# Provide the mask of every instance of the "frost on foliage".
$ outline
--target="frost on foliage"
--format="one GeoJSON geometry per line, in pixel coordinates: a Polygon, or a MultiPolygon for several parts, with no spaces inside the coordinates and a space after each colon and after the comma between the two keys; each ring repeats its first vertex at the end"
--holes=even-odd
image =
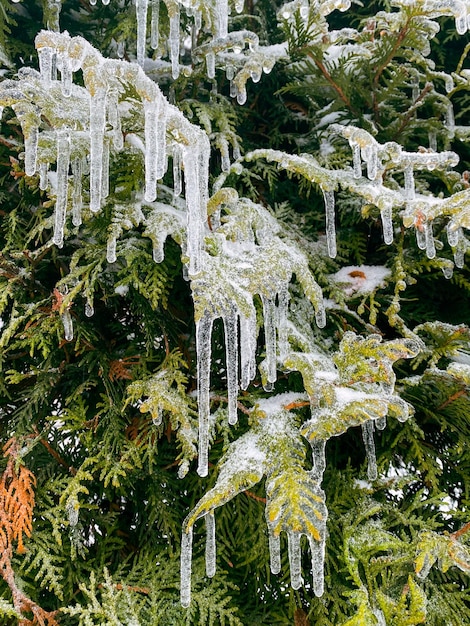
{"type": "MultiPolygon", "coordinates": [[[[209,142],[204,132],[187,121],[177,108],[169,104],[156,84],[145,76],[141,68],[124,61],[106,59],[82,38],[42,30],[36,39],[41,72],[28,68],[19,71],[19,81],[4,81],[0,88],[0,104],[13,108],[21,124],[25,139],[25,166],[30,176],[39,170],[42,188],[50,187],[51,195],[56,195],[53,242],[61,246],[67,226],[67,212],[72,202],[72,220],[74,225],[80,225],[84,193],[82,187],[83,176],[89,176],[89,210],[99,212],[109,190],[108,173],[110,155],[137,144],[142,146],[145,153],[145,202],[155,201],[157,181],[166,171],[169,152],[173,153],[176,143],[184,166],[188,231],[187,248],[192,272],[197,268],[206,213],[209,142]],[[127,123],[134,125],[136,115],[140,115],[144,130],[143,137],[133,141],[135,136],[132,132],[124,145],[123,138],[127,123]],[[126,91],[128,87],[134,89],[141,101],[135,100],[131,120],[126,105],[126,91]],[[72,83],[73,74],[82,69],[84,87],[72,83]],[[56,162],[55,190],[52,186],[53,177],[46,172],[56,162]],[[61,80],[56,79],[54,67],[59,69],[61,80]],[[68,175],[70,162],[72,166],[72,176],[68,175]]],[[[156,238],[155,225],[149,227],[155,244],[155,257],[161,258],[161,242],[156,238]]],[[[115,237],[111,229],[108,245],[109,258],[114,258],[115,237]]]]}
{"type": "Polygon", "coordinates": [[[416,550],[415,567],[416,574],[422,579],[427,577],[433,565],[437,562],[439,569],[444,573],[452,566],[458,567],[462,572],[470,573],[470,551],[467,545],[458,540],[457,536],[459,531],[453,535],[441,535],[432,531],[425,530],[420,533],[419,539],[416,550]]]}
{"type": "Polygon", "coordinates": [[[170,354],[167,358],[158,372],[147,379],[134,381],[127,387],[127,404],[138,403],[140,413],[150,413],[153,425],[158,426],[162,425],[164,416],[168,416],[172,429],[176,434],[178,442],[181,447],[181,462],[178,474],[181,478],[188,472],[190,462],[197,456],[196,442],[197,438],[197,426],[196,413],[188,403],[188,398],[185,387],[186,378],[177,367],[182,365],[177,354],[170,354]]]}
{"type": "Polygon", "coordinates": [[[285,360],[285,366],[290,369],[297,369],[302,375],[305,388],[310,398],[311,412],[311,419],[303,424],[301,432],[311,444],[314,458],[314,475],[320,479],[325,468],[325,444],[330,437],[342,434],[350,427],[361,425],[368,463],[368,477],[375,480],[377,473],[373,435],[374,425],[381,429],[385,428],[385,419],[388,414],[404,422],[412,413],[412,407],[394,393],[395,377],[392,366],[395,361],[402,358],[412,358],[419,352],[419,346],[414,340],[402,339],[385,342],[377,335],[371,335],[365,338],[360,337],[349,331],[344,335],[338,351],[333,357],[328,369],[325,368],[325,357],[293,353],[285,360]]]}
{"type": "Polygon", "coordinates": [[[423,12],[427,17],[432,18],[443,16],[451,16],[455,18],[455,25],[457,33],[461,35],[466,33],[470,26],[470,2],[467,0],[393,0],[391,3],[392,6],[405,7],[413,7],[423,12]]]}
{"type": "MultiPolygon", "coordinates": [[[[191,559],[193,526],[198,519],[205,517],[207,533],[213,535],[213,510],[228,502],[238,494],[251,488],[266,475],[266,519],[268,528],[271,566],[273,573],[280,573],[280,532],[286,532],[287,536],[291,581],[292,587],[296,589],[302,585],[300,539],[303,534],[307,537],[311,551],[313,587],[316,595],[323,594],[323,570],[325,531],[327,512],[324,500],[324,494],[318,483],[304,467],[306,463],[306,449],[289,408],[302,398],[302,394],[287,393],[260,400],[250,413],[251,429],[231,444],[220,461],[218,476],[214,487],[205,494],[184,521],[181,557],[181,601],[184,606],[189,606],[191,595],[191,559]]],[[[215,568],[212,538],[206,544],[211,552],[205,558],[210,574],[215,568]]]]}
{"type": "MultiPolygon", "coordinates": [[[[195,309],[196,329],[196,347],[198,358],[198,400],[200,420],[198,473],[202,476],[207,475],[208,434],[210,410],[211,337],[214,320],[220,317],[223,321],[225,334],[228,393],[228,421],[233,425],[237,420],[237,397],[239,384],[245,390],[256,373],[255,353],[258,332],[254,296],[260,296],[263,306],[263,313],[266,356],[260,367],[264,385],[269,390],[277,378],[278,353],[286,346],[283,339],[288,307],[288,288],[293,276],[296,276],[306,296],[316,308],[318,325],[324,326],[325,316],[321,291],[309,270],[306,258],[293,246],[286,243],[277,236],[277,226],[270,215],[264,208],[238,196],[233,190],[224,194],[223,188],[218,193],[224,212],[221,218],[222,225],[207,241],[207,251],[203,252],[201,271],[193,277],[191,285],[195,309]],[[241,381],[238,380],[238,365],[240,361],[241,381]]],[[[216,199],[211,202],[212,211],[216,212],[216,199]]]]}

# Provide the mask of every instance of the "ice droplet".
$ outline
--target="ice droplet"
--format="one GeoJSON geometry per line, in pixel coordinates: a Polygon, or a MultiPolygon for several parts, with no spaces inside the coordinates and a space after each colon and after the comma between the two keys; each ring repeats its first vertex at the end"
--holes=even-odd
{"type": "Polygon", "coordinates": [[[230,425],[236,424],[238,419],[237,411],[238,389],[238,316],[235,309],[228,314],[223,316],[223,321],[225,334],[226,354],[227,387],[228,395],[228,421],[230,425]]]}
{"type": "Polygon", "coordinates": [[[425,223],[423,227],[424,231],[426,246],[426,254],[429,259],[433,259],[436,255],[436,251],[435,247],[433,234],[432,221],[428,219],[425,223]]]}
{"type": "Polygon", "coordinates": [[[146,53],[145,49],[146,47],[146,34],[147,22],[148,0],[135,0],[137,27],[137,63],[141,66],[143,66],[146,53]]]}
{"type": "Polygon", "coordinates": [[[210,579],[215,575],[216,569],[216,544],[215,521],[214,513],[211,511],[205,515],[206,531],[206,545],[205,552],[206,574],[210,579]]]}
{"type": "Polygon", "coordinates": [[[94,311],[93,302],[89,300],[88,300],[85,305],[85,313],[86,317],[91,317],[94,315],[94,311]]]}
{"type": "Polygon", "coordinates": [[[417,225],[415,229],[416,235],[417,244],[419,249],[424,250],[426,249],[426,238],[423,225],[419,226],[417,225]]]}
{"type": "Polygon", "coordinates": [[[61,313],[61,320],[63,325],[64,331],[64,337],[66,341],[73,341],[73,324],[71,315],[69,310],[66,309],[62,315],[61,313]]]}
{"type": "Polygon", "coordinates": [[[442,270],[443,274],[446,279],[451,279],[453,275],[453,265],[444,265],[443,267],[442,265],[442,270]]]}
{"type": "Polygon", "coordinates": [[[210,376],[211,354],[211,339],[213,322],[213,318],[206,312],[196,323],[196,342],[197,364],[197,372],[198,386],[197,390],[199,415],[199,427],[198,474],[202,477],[207,476],[208,470],[209,425],[210,411],[210,376]]]}
{"type": "Polygon", "coordinates": [[[287,531],[288,547],[288,553],[290,568],[291,587],[295,590],[299,589],[303,583],[301,572],[301,555],[300,536],[297,532],[287,531]]]}
{"type": "Polygon", "coordinates": [[[375,449],[374,434],[374,424],[372,420],[368,420],[361,425],[362,433],[368,464],[367,472],[369,480],[375,480],[377,477],[377,469],[375,449]]]}
{"type": "Polygon", "coordinates": [[[191,579],[192,557],[192,541],[193,531],[191,526],[187,532],[183,532],[182,536],[180,564],[181,564],[180,591],[180,595],[181,605],[185,608],[189,607],[191,602],[191,579]]]}
{"type": "Polygon", "coordinates": [[[447,225],[446,232],[447,230],[447,236],[448,242],[451,247],[456,247],[462,234],[461,229],[457,227],[457,226],[454,222],[450,221],[447,225]]]}
{"type": "Polygon", "coordinates": [[[382,416],[384,417],[380,417],[375,420],[375,425],[378,430],[384,430],[386,426],[387,420],[386,421],[386,416],[382,416]]]}
{"type": "Polygon", "coordinates": [[[269,530],[269,537],[268,535],[269,542],[270,564],[270,569],[273,574],[278,574],[281,570],[281,565],[280,542],[280,536],[273,533],[269,530]]]}
{"type": "Polygon", "coordinates": [[[322,189],[323,193],[325,205],[326,223],[326,232],[328,253],[331,258],[335,258],[337,253],[335,223],[335,198],[333,190],[328,190],[322,189]]]}
{"type": "Polygon", "coordinates": [[[107,243],[107,252],[106,256],[108,263],[115,263],[117,258],[116,253],[116,238],[113,234],[108,238],[107,243]]]}
{"type": "Polygon", "coordinates": [[[68,179],[68,175],[70,155],[70,134],[68,129],[60,129],[57,133],[57,192],[54,219],[54,229],[53,242],[60,247],[63,243],[67,203],[68,179]]]}
{"type": "Polygon", "coordinates": [[[243,87],[237,89],[237,100],[238,104],[242,105],[246,103],[247,97],[247,93],[245,88],[243,85],[243,87]]]}

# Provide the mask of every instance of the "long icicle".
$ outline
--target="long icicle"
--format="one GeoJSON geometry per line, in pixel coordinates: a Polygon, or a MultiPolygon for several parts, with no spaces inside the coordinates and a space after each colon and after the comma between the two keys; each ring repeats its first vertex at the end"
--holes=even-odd
{"type": "Polygon", "coordinates": [[[70,156],[70,133],[68,129],[60,129],[57,133],[57,193],[54,220],[54,229],[53,242],[60,247],[63,245],[65,220],[66,216],[68,183],[68,175],[70,156]]]}
{"type": "Polygon", "coordinates": [[[263,306],[264,327],[265,337],[266,359],[267,382],[271,384],[276,382],[277,376],[277,364],[276,341],[276,311],[274,301],[275,300],[261,295],[263,306]]]}
{"type": "Polygon", "coordinates": [[[206,529],[206,547],[205,552],[206,574],[210,579],[215,575],[216,569],[216,550],[215,517],[212,510],[205,515],[206,529]]]}
{"type": "Polygon", "coordinates": [[[335,258],[337,253],[336,241],[335,218],[335,199],[333,190],[322,189],[325,203],[326,223],[326,232],[328,253],[331,258],[335,258]]]}
{"type": "Polygon", "coordinates": [[[103,175],[103,148],[106,118],[106,88],[99,87],[91,99],[90,104],[90,210],[97,213],[101,208],[102,177],[103,175]]]}
{"type": "Polygon", "coordinates": [[[210,376],[211,354],[211,340],[213,321],[212,316],[206,312],[201,319],[196,322],[196,337],[197,371],[198,387],[197,391],[198,399],[199,423],[198,474],[202,477],[207,476],[208,470],[209,425],[210,411],[210,376]]]}
{"type": "Polygon", "coordinates": [[[228,393],[228,421],[230,425],[236,424],[238,419],[237,410],[238,388],[238,315],[234,308],[231,312],[223,316],[223,321],[225,334],[226,356],[227,389],[228,393]]]}
{"type": "Polygon", "coordinates": [[[146,51],[146,36],[147,22],[148,0],[135,0],[137,27],[137,63],[142,67],[144,63],[146,51]]]}
{"type": "Polygon", "coordinates": [[[192,546],[193,530],[191,526],[187,532],[183,531],[181,546],[180,568],[181,572],[180,583],[180,594],[181,604],[183,608],[189,607],[191,602],[191,580],[192,558],[192,546]]]}

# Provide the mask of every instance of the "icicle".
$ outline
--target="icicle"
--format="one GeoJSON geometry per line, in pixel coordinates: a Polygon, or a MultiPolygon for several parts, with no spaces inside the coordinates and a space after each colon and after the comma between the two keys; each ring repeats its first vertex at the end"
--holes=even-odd
{"type": "Polygon", "coordinates": [[[36,171],[36,167],[38,144],[38,140],[39,134],[38,127],[35,125],[29,127],[28,131],[24,133],[25,161],[25,174],[28,176],[33,176],[36,171]]]}
{"type": "Polygon", "coordinates": [[[163,241],[157,241],[159,242],[154,241],[153,244],[152,253],[153,261],[156,263],[161,263],[164,259],[164,245],[163,241]]]}
{"type": "Polygon", "coordinates": [[[102,173],[102,182],[101,197],[104,199],[108,198],[109,192],[109,144],[106,139],[103,143],[102,173]]]}
{"type": "Polygon", "coordinates": [[[455,24],[456,30],[459,35],[464,35],[467,31],[467,16],[466,12],[467,10],[465,5],[462,1],[458,3],[454,3],[461,8],[459,14],[455,15],[455,24]]]}
{"type": "Polygon", "coordinates": [[[230,165],[229,146],[227,140],[223,136],[219,138],[218,146],[220,151],[221,157],[221,168],[223,172],[228,172],[230,169],[230,165]]]}
{"type": "Polygon", "coordinates": [[[238,14],[242,13],[244,6],[244,0],[235,0],[235,10],[238,14]]]}
{"type": "Polygon", "coordinates": [[[455,122],[453,106],[451,102],[449,101],[446,112],[445,124],[447,128],[448,132],[451,137],[453,137],[455,130],[455,122]]]}
{"type": "Polygon", "coordinates": [[[404,170],[404,182],[405,196],[408,201],[414,200],[415,196],[415,189],[414,174],[413,170],[412,165],[407,165],[404,170]]]}
{"type": "Polygon", "coordinates": [[[458,244],[460,237],[461,239],[462,231],[460,227],[459,229],[454,222],[450,221],[447,225],[447,236],[448,242],[451,247],[456,247],[458,244]]]}
{"type": "Polygon", "coordinates": [[[85,316],[90,318],[91,317],[94,315],[94,310],[93,303],[91,300],[87,300],[86,304],[85,305],[85,316]]]}
{"type": "Polygon", "coordinates": [[[180,40],[180,16],[179,5],[175,3],[172,7],[172,11],[169,16],[170,20],[170,32],[169,37],[170,57],[172,69],[172,77],[176,80],[179,75],[179,62],[180,40]]]}
{"type": "Polygon", "coordinates": [[[455,251],[454,254],[454,258],[455,266],[460,269],[464,268],[465,260],[465,252],[464,248],[459,246],[455,251]]]}
{"type": "Polygon", "coordinates": [[[382,223],[383,231],[384,242],[389,246],[393,241],[394,235],[393,231],[392,210],[392,206],[388,204],[380,210],[382,223]]]}
{"type": "Polygon", "coordinates": [[[374,434],[374,424],[372,420],[368,420],[362,424],[362,434],[367,458],[368,462],[368,467],[367,472],[369,480],[375,480],[377,477],[377,468],[375,451],[374,434]]]}
{"type": "Polygon", "coordinates": [[[322,439],[318,440],[314,440],[311,444],[313,459],[312,477],[317,481],[321,482],[326,466],[326,459],[325,455],[326,441],[322,439]]]}
{"type": "Polygon", "coordinates": [[[108,237],[107,244],[107,252],[106,256],[108,263],[115,263],[117,258],[116,253],[116,236],[112,235],[108,237]]]}
{"type": "Polygon", "coordinates": [[[230,80],[229,90],[230,96],[231,97],[233,98],[237,96],[238,90],[234,80],[230,80]]]}
{"type": "Polygon", "coordinates": [[[121,127],[120,118],[118,107],[118,94],[115,90],[108,92],[108,123],[113,127],[112,135],[113,147],[118,151],[123,148],[123,136],[121,127]]]}
{"type": "Polygon", "coordinates": [[[103,169],[103,148],[106,117],[106,89],[102,87],[98,87],[90,102],[90,204],[90,210],[95,213],[101,209],[101,198],[103,169]]]}
{"type": "Polygon", "coordinates": [[[324,589],[324,572],[325,550],[324,530],[323,529],[321,541],[317,541],[313,538],[309,537],[309,543],[312,561],[312,583],[315,596],[319,597],[323,595],[324,589]]]}
{"type": "Polygon", "coordinates": [[[180,560],[181,566],[180,593],[181,605],[185,608],[189,607],[191,602],[191,578],[192,556],[192,538],[193,532],[192,527],[186,532],[183,531],[181,546],[181,555],[180,560]]]}
{"type": "Polygon", "coordinates": [[[155,426],[159,426],[162,424],[163,420],[163,410],[161,406],[157,406],[157,415],[153,414],[152,417],[152,424],[155,426]]]}
{"type": "Polygon", "coordinates": [[[53,49],[46,46],[38,49],[39,63],[41,78],[46,87],[51,84],[52,76],[52,67],[53,49]]]}
{"type": "Polygon", "coordinates": [[[60,72],[61,70],[61,81],[62,95],[65,97],[70,97],[71,94],[73,78],[71,64],[68,54],[62,54],[61,57],[60,72]]]}
{"type": "Polygon", "coordinates": [[[72,162],[73,188],[72,201],[72,222],[74,226],[80,226],[82,222],[81,214],[82,206],[82,158],[75,158],[72,162]]]}
{"type": "Polygon", "coordinates": [[[232,81],[235,75],[235,70],[234,66],[227,63],[225,70],[226,74],[226,77],[228,81],[232,81]]]}
{"type": "Polygon", "coordinates": [[[57,192],[54,219],[54,229],[53,242],[60,247],[63,245],[64,229],[66,215],[68,182],[68,175],[70,155],[70,135],[68,129],[61,129],[57,131],[57,192]]]}
{"type": "Polygon", "coordinates": [[[157,50],[159,43],[159,18],[160,0],[151,0],[151,31],[150,44],[153,50],[157,50]]]}
{"type": "Polygon", "coordinates": [[[228,15],[229,11],[228,6],[228,0],[216,0],[215,5],[215,37],[222,38],[226,38],[228,33],[228,15]]]}
{"type": "Polygon", "coordinates": [[[429,145],[429,149],[433,151],[437,151],[437,135],[436,131],[433,129],[429,131],[428,136],[429,145]]]}
{"type": "Polygon", "coordinates": [[[415,229],[416,235],[417,244],[419,249],[424,250],[426,249],[426,239],[424,229],[425,228],[421,225],[417,225],[415,229]]]}
{"type": "Polygon", "coordinates": [[[278,331],[278,340],[280,360],[283,362],[287,356],[288,348],[287,316],[289,301],[289,292],[287,288],[281,289],[278,294],[278,309],[277,307],[278,319],[277,323],[278,331]]]}
{"type": "Polygon", "coordinates": [[[261,80],[262,72],[262,68],[260,65],[259,67],[250,71],[250,76],[253,82],[253,83],[257,83],[261,80]]]}
{"type": "Polygon", "coordinates": [[[198,397],[199,419],[199,441],[198,474],[202,477],[206,476],[208,472],[209,423],[210,413],[210,376],[211,354],[211,340],[213,319],[207,311],[196,323],[196,339],[197,369],[198,387],[197,391],[198,397]]]}
{"type": "Polygon", "coordinates": [[[353,162],[354,178],[361,178],[362,174],[362,169],[361,152],[360,145],[356,142],[352,142],[351,144],[353,156],[353,162]]]}
{"type": "Polygon", "coordinates": [[[206,547],[205,552],[206,574],[210,579],[215,575],[216,569],[216,546],[215,523],[214,513],[212,511],[205,514],[206,530],[206,547]]]}
{"type": "Polygon", "coordinates": [[[237,91],[236,95],[238,104],[242,105],[246,103],[247,98],[247,94],[245,86],[243,85],[242,87],[238,88],[237,87],[237,91]]]}
{"type": "Polygon", "coordinates": [[[145,125],[145,200],[152,203],[155,199],[157,194],[157,183],[161,161],[161,157],[160,152],[165,152],[165,144],[162,145],[162,135],[166,135],[166,128],[163,129],[159,128],[161,113],[161,109],[163,106],[163,100],[161,96],[155,101],[144,101],[145,125]]]}
{"type": "Polygon", "coordinates": [[[208,177],[210,146],[206,133],[197,134],[197,138],[192,144],[183,148],[183,158],[185,181],[185,191],[188,219],[187,254],[189,258],[189,273],[193,274],[199,271],[201,261],[203,228],[206,220],[208,177]]]}
{"type": "Polygon", "coordinates": [[[376,144],[367,146],[363,150],[363,156],[367,166],[367,175],[370,180],[374,180],[377,176],[378,168],[378,150],[376,144]]]}
{"type": "Polygon", "coordinates": [[[173,189],[175,198],[181,195],[182,189],[181,164],[181,151],[179,146],[175,144],[173,151],[173,178],[174,182],[173,189]]]}
{"type": "Polygon", "coordinates": [[[270,565],[271,572],[274,574],[278,574],[280,572],[281,568],[280,539],[280,536],[273,533],[269,531],[268,539],[269,541],[270,565]]]}
{"type": "Polygon", "coordinates": [[[49,165],[50,164],[46,163],[43,162],[39,164],[39,174],[40,178],[39,183],[39,188],[42,190],[46,190],[48,185],[48,180],[47,176],[49,165]]]}
{"type": "Polygon", "coordinates": [[[137,31],[137,63],[141,66],[143,66],[146,54],[146,34],[147,22],[148,0],[135,0],[136,9],[137,31]]]}
{"type": "Polygon", "coordinates": [[[206,61],[207,77],[212,80],[215,76],[215,55],[213,51],[209,51],[206,56],[206,61]]]}
{"type": "Polygon", "coordinates": [[[424,232],[426,244],[426,253],[428,258],[431,259],[435,258],[436,254],[432,226],[432,221],[425,221],[424,228],[424,232]]]}
{"type": "Polygon", "coordinates": [[[228,401],[228,421],[230,425],[236,424],[238,419],[237,411],[238,389],[238,315],[235,309],[223,316],[223,320],[225,336],[226,352],[226,365],[227,379],[228,401]]]}
{"type": "Polygon", "coordinates": [[[64,330],[64,337],[66,341],[73,341],[73,324],[71,315],[69,311],[65,310],[63,314],[60,315],[64,330]]]}
{"type": "Polygon", "coordinates": [[[301,574],[301,557],[300,534],[290,531],[287,532],[288,542],[288,553],[290,568],[291,587],[295,590],[301,588],[303,581],[301,574]]]}
{"type": "Polygon", "coordinates": [[[167,116],[167,109],[163,96],[160,97],[160,102],[158,122],[156,132],[157,147],[156,160],[156,176],[159,181],[165,175],[168,166],[166,138],[167,116]]]}
{"type": "Polygon", "coordinates": [[[266,361],[267,383],[274,383],[277,378],[276,340],[276,321],[274,300],[261,295],[263,306],[264,328],[266,356],[266,361]]]}
{"type": "Polygon", "coordinates": [[[247,317],[240,314],[240,350],[241,372],[241,381],[240,385],[242,390],[246,390],[249,384],[254,377],[256,372],[256,349],[257,337],[256,314],[254,311],[247,317]]]}
{"type": "Polygon", "coordinates": [[[326,223],[326,232],[328,253],[331,258],[335,258],[337,253],[335,225],[335,198],[333,190],[322,189],[325,203],[326,223]]]}
{"type": "Polygon", "coordinates": [[[326,311],[325,306],[323,300],[320,300],[322,301],[318,303],[317,308],[315,315],[316,323],[319,328],[324,328],[326,325],[326,311]]]}

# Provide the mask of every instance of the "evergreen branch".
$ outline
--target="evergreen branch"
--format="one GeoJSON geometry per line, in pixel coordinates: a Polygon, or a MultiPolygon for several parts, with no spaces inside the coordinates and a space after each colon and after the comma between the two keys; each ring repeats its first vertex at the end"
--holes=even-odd
{"type": "Polygon", "coordinates": [[[39,443],[41,443],[53,458],[62,466],[73,476],[75,476],[77,472],[76,468],[68,464],[63,458],[51,445],[47,440],[41,437],[37,429],[36,425],[34,425],[33,430],[37,436],[39,443]]]}
{"type": "Polygon", "coordinates": [[[340,85],[337,84],[324,64],[312,54],[308,54],[309,58],[311,58],[317,67],[331,86],[336,92],[340,98],[345,104],[350,111],[356,116],[359,115],[358,111],[353,107],[351,101],[344,92],[340,85]]]}

